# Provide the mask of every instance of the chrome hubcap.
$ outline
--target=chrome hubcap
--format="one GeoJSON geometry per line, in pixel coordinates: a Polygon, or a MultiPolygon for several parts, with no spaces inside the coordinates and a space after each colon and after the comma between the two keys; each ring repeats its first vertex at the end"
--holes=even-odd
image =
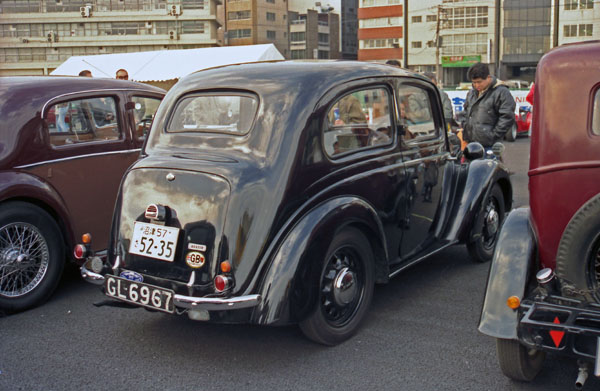
{"type": "Polygon", "coordinates": [[[491,205],[485,218],[485,225],[487,233],[487,236],[493,236],[498,232],[499,224],[499,217],[498,213],[493,206],[494,205],[491,205]]]}
{"type": "Polygon", "coordinates": [[[354,274],[350,269],[346,267],[339,272],[334,281],[334,288],[333,293],[334,299],[337,305],[342,306],[347,305],[353,301],[356,295],[357,291],[357,285],[355,282],[355,278],[354,274]]]}
{"type": "Polygon", "coordinates": [[[49,262],[49,253],[48,246],[41,233],[35,226],[25,223],[11,223],[0,228],[0,295],[10,297],[18,297],[29,293],[39,285],[46,273],[49,262]]]}

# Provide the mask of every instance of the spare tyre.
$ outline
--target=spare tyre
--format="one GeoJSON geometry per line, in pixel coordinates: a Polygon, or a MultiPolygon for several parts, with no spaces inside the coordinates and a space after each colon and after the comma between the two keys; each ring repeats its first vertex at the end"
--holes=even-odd
{"type": "Polygon", "coordinates": [[[563,294],[586,299],[587,300],[600,302],[600,193],[585,203],[573,216],[565,229],[558,247],[556,263],[556,275],[560,278],[563,294]]]}

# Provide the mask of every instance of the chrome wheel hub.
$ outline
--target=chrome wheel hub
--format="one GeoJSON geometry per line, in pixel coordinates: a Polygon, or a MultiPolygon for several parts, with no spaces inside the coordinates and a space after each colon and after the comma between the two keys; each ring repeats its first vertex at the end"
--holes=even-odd
{"type": "Polygon", "coordinates": [[[339,272],[334,280],[333,288],[333,293],[334,299],[337,305],[342,306],[347,305],[353,301],[356,296],[358,290],[355,281],[355,275],[347,266],[339,272]]]}
{"type": "Polygon", "coordinates": [[[46,274],[49,263],[49,253],[48,246],[43,236],[36,226],[25,223],[11,223],[0,228],[0,296],[17,297],[22,296],[32,291],[39,285],[46,274]]]}
{"type": "Polygon", "coordinates": [[[499,216],[497,211],[491,206],[486,215],[485,220],[486,237],[493,237],[498,232],[499,226],[499,216]]]}

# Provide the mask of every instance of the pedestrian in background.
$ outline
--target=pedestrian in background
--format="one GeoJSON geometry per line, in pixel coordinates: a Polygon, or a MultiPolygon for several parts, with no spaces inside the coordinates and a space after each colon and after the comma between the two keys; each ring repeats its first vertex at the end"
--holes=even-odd
{"type": "Polygon", "coordinates": [[[124,69],[119,69],[116,73],[116,79],[124,80],[128,80],[128,72],[124,69]]]}
{"type": "Polygon", "coordinates": [[[479,142],[486,148],[491,148],[493,144],[503,139],[505,135],[515,123],[515,101],[506,85],[495,77],[491,76],[487,64],[477,63],[469,68],[467,75],[473,87],[468,93],[464,105],[464,110],[466,114],[463,136],[464,140],[468,142],[479,142]]]}
{"type": "Polygon", "coordinates": [[[82,70],[79,74],[79,76],[88,77],[92,77],[92,75],[91,71],[87,70],[82,70]]]}
{"type": "Polygon", "coordinates": [[[436,75],[431,72],[425,72],[424,75],[430,79],[438,88],[442,100],[442,104],[444,113],[444,117],[447,124],[450,124],[453,118],[453,113],[452,104],[449,97],[447,93],[441,89],[438,85],[436,75]]]}

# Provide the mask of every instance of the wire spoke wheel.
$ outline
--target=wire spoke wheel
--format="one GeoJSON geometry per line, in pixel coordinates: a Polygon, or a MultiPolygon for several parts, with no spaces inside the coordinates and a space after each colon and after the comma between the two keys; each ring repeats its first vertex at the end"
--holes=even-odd
{"type": "Polygon", "coordinates": [[[17,222],[6,225],[0,228],[0,294],[9,297],[17,297],[22,296],[34,290],[43,279],[47,271],[50,259],[48,245],[41,232],[34,226],[30,224],[17,222]]]}
{"type": "Polygon", "coordinates": [[[500,227],[500,219],[498,211],[499,209],[498,201],[492,195],[488,199],[487,204],[485,208],[484,215],[482,235],[483,239],[483,245],[485,249],[489,251],[493,251],[498,236],[498,232],[500,227]]]}
{"type": "Polygon", "coordinates": [[[590,254],[589,265],[589,285],[595,294],[596,300],[600,302],[600,234],[594,245],[590,254]]]}
{"type": "Polygon", "coordinates": [[[498,184],[494,184],[489,193],[483,202],[478,216],[473,228],[474,230],[472,234],[474,239],[467,243],[467,247],[473,260],[477,262],[486,262],[491,261],[499,235],[505,213],[505,209],[504,196],[498,184]]]}

